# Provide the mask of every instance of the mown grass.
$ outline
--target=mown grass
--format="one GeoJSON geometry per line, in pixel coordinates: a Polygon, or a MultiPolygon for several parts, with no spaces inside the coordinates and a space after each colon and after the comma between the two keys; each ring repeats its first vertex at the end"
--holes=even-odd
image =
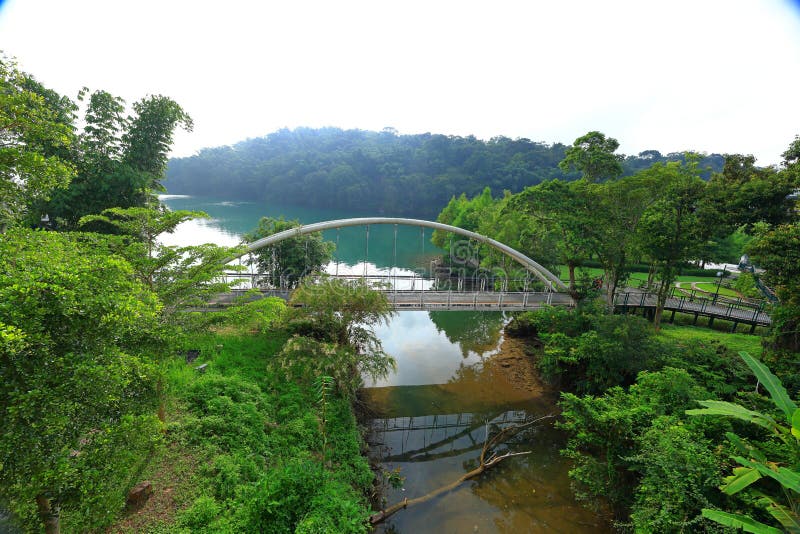
{"type": "MultiPolygon", "coordinates": [[[[602,277],[603,275],[603,270],[599,268],[587,267],[580,267],[576,269],[576,277],[587,276],[592,279],[602,277]]],[[[695,282],[716,283],[717,277],[707,277],[695,275],[681,275],[676,278],[676,282],[695,282]]],[[[647,281],[647,273],[639,272],[634,272],[629,275],[628,284],[637,285],[647,281]]],[[[564,281],[569,281],[567,268],[562,266],[560,269],[560,278],[564,281]]]]}
{"type": "Polygon", "coordinates": [[[737,291],[723,286],[718,287],[716,283],[700,282],[702,283],[696,283],[695,285],[698,289],[714,294],[718,291],[719,295],[735,298],[742,297],[737,291]]]}

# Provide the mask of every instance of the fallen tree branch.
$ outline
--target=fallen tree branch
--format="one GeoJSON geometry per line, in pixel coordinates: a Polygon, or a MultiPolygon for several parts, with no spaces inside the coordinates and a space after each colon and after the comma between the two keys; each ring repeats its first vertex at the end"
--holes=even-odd
{"type": "Polygon", "coordinates": [[[514,436],[520,431],[546,419],[554,417],[553,415],[546,415],[520,425],[512,425],[505,428],[490,438],[488,421],[486,425],[486,438],[479,459],[479,466],[466,473],[451,483],[436,489],[422,496],[411,499],[406,499],[370,516],[370,524],[374,525],[380,523],[397,512],[408,507],[428,501],[459,486],[463,482],[475,477],[509,457],[527,455],[532,451],[514,452],[507,452],[499,455],[492,450],[514,436]]]}

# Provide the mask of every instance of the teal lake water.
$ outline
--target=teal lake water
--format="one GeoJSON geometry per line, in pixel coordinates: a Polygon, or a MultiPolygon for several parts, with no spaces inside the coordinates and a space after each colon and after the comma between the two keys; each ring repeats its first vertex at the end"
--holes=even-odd
{"type": "MultiPolygon", "coordinates": [[[[256,228],[261,217],[283,217],[289,220],[297,220],[304,224],[329,220],[374,216],[370,213],[358,213],[333,210],[314,209],[284,205],[176,195],[161,195],[162,200],[170,209],[177,210],[186,209],[206,212],[211,218],[183,223],[173,235],[164,235],[163,240],[166,244],[189,245],[211,242],[222,245],[232,246],[240,243],[242,235],[256,228]]],[[[366,227],[353,227],[323,232],[324,239],[338,243],[334,260],[348,266],[362,266],[366,261],[370,273],[376,270],[384,271],[393,267],[409,270],[429,269],[431,260],[443,252],[430,243],[431,230],[401,225],[370,225],[368,242],[366,227]],[[396,249],[394,245],[397,230],[396,249]]]]}

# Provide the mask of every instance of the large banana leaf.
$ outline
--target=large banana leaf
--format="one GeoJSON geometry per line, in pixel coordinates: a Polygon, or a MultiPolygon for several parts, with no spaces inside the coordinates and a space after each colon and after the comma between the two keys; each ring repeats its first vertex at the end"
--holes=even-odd
{"type": "Polygon", "coordinates": [[[793,511],[790,508],[778,503],[770,497],[763,494],[758,494],[762,497],[758,500],[775,519],[779,521],[784,528],[789,532],[793,534],[800,534],[800,517],[793,511]]]}
{"type": "Polygon", "coordinates": [[[740,528],[744,531],[756,534],[784,534],[782,530],[769,526],[744,515],[725,512],[719,510],[707,509],[702,509],[702,515],[707,518],[725,526],[740,528]]]}
{"type": "Polygon", "coordinates": [[[705,400],[697,402],[706,407],[702,409],[696,409],[686,410],[686,414],[691,415],[718,415],[732,417],[752,423],[756,424],[776,433],[780,433],[780,429],[774,419],[762,413],[746,409],[738,404],[722,401],[705,400]]]}
{"type": "Polygon", "coordinates": [[[744,489],[762,477],[758,470],[752,467],[741,467],[737,468],[734,468],[734,475],[725,478],[726,483],[719,488],[726,494],[732,495],[744,489]]]}
{"type": "Polygon", "coordinates": [[[759,381],[769,392],[773,401],[786,415],[787,422],[791,425],[794,413],[797,409],[796,405],[791,399],[779,379],[761,362],[746,352],[742,351],[739,355],[753,372],[759,381]]]}

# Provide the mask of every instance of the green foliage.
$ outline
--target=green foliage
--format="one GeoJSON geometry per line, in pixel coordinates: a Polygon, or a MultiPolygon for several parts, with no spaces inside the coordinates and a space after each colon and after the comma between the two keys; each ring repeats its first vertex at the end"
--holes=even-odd
{"type": "Polygon", "coordinates": [[[738,264],[741,257],[745,252],[747,246],[752,239],[752,235],[745,232],[746,227],[743,226],[738,228],[728,235],[717,238],[711,241],[706,257],[711,260],[720,263],[729,263],[738,264]]]}
{"type": "MultiPolygon", "coordinates": [[[[179,419],[170,426],[169,439],[195,456],[207,459],[194,475],[194,495],[188,498],[187,507],[167,530],[171,532],[301,532],[364,533],[368,511],[365,497],[374,477],[361,451],[363,446],[349,401],[341,397],[326,378],[317,381],[317,389],[288,379],[277,357],[288,336],[270,329],[255,336],[249,329],[230,328],[223,320],[218,326],[228,334],[193,334],[189,338],[209,366],[200,376],[181,360],[172,361],[167,372],[169,391],[177,397],[179,419]]],[[[238,316],[226,319],[238,324],[238,316]]]]}
{"type": "Polygon", "coordinates": [[[366,533],[371,530],[361,508],[354,501],[352,487],[337,481],[326,481],[319,492],[315,495],[310,504],[310,510],[297,525],[295,532],[299,534],[313,534],[324,533],[328,534],[351,533],[366,533]]]}
{"type": "Polygon", "coordinates": [[[598,498],[607,499],[619,520],[629,518],[637,532],[674,532],[683,529],[700,530],[702,507],[719,500],[715,488],[720,461],[714,454],[711,442],[702,438],[704,430],[698,425],[686,425],[679,420],[684,410],[691,405],[695,396],[704,392],[685,370],[667,367],[657,372],[642,372],[628,392],[618,387],[611,388],[601,397],[578,397],[572,394],[563,394],[561,403],[564,421],[559,425],[571,434],[564,454],[575,459],[575,466],[570,472],[577,498],[593,501],[598,498]]]}
{"type": "MultiPolygon", "coordinates": [[[[68,158],[75,141],[73,123],[74,104],[42,86],[31,76],[18,70],[15,62],[0,54],[0,160],[0,233],[8,225],[20,222],[34,203],[47,201],[55,189],[67,187],[76,170],[68,158]]],[[[38,223],[38,212],[33,214],[38,223]]]]}
{"type": "Polygon", "coordinates": [[[758,227],[756,236],[748,247],[748,251],[759,266],[765,269],[764,279],[775,291],[781,303],[773,314],[772,330],[776,346],[792,353],[800,352],[800,222],[778,226],[774,228],[758,227]]]}
{"type": "Polygon", "coordinates": [[[572,146],[566,150],[564,159],[559,163],[559,168],[566,172],[574,169],[580,171],[585,179],[591,182],[596,182],[616,178],[623,174],[622,162],[625,156],[613,154],[619,147],[619,142],[615,139],[606,136],[599,131],[591,131],[575,140],[572,146]]]}
{"type": "Polygon", "coordinates": [[[558,331],[548,334],[544,328],[537,328],[540,337],[545,343],[544,353],[537,364],[547,380],[556,381],[565,389],[582,393],[597,394],[614,385],[630,385],[641,370],[659,368],[670,351],[669,347],[658,341],[647,321],[641,318],[616,315],[581,315],[573,320],[582,328],[567,328],[565,333],[558,331]]]}
{"type": "Polygon", "coordinates": [[[710,453],[714,448],[710,440],[704,438],[697,428],[685,424],[677,417],[662,416],[655,419],[647,430],[637,438],[639,453],[629,459],[634,465],[641,466],[643,475],[636,489],[635,499],[630,516],[637,530],[643,532],[671,532],[711,530],[703,515],[697,515],[697,511],[712,504],[715,496],[708,491],[719,482],[719,458],[710,453]]]}
{"type": "Polygon", "coordinates": [[[38,496],[72,514],[76,531],[94,528],[107,523],[122,504],[130,473],[157,441],[159,425],[154,416],[158,372],[153,351],[162,345],[157,297],[134,279],[130,266],[120,258],[73,241],[70,236],[53,233],[14,230],[0,237],[0,402],[4,431],[0,437],[0,495],[28,526],[36,522],[29,504],[38,496]]]}
{"type": "Polygon", "coordinates": [[[278,297],[267,297],[247,302],[247,301],[230,306],[224,310],[216,313],[210,318],[213,323],[221,322],[244,331],[266,333],[276,324],[281,323],[285,317],[287,310],[286,302],[278,297]]]}
{"type": "Polygon", "coordinates": [[[591,206],[591,188],[586,181],[566,182],[552,180],[526,189],[508,202],[506,211],[512,210],[524,213],[533,219],[536,231],[546,236],[541,240],[553,244],[560,263],[567,264],[571,289],[576,289],[575,267],[581,265],[589,256],[593,247],[594,234],[587,230],[593,226],[595,213],[591,206]]]}
{"type": "Polygon", "coordinates": [[[671,162],[665,165],[656,164],[641,173],[654,182],[654,188],[661,189],[661,195],[646,208],[637,227],[638,236],[637,249],[651,260],[653,271],[660,283],[657,290],[657,304],[654,322],[655,328],[659,329],[664,305],[679,272],[677,266],[698,256],[704,241],[703,236],[709,222],[701,217],[699,206],[703,198],[706,184],[699,176],[696,161],[691,161],[685,165],[671,162]]]}
{"type": "MultiPolygon", "coordinates": [[[[149,96],[133,104],[134,116],[124,117],[125,101],[99,89],[89,96],[84,119],[85,126],[80,136],[79,150],[71,157],[79,172],[67,188],[58,192],[50,202],[39,204],[39,209],[57,220],[61,229],[74,229],[83,216],[100,213],[112,207],[124,208],[145,207],[156,203],[152,192],[163,190],[160,181],[164,173],[174,130],[179,126],[191,131],[191,118],[172,100],[161,95],[149,96]]],[[[79,95],[80,100],[84,99],[88,89],[84,88],[79,95]]]]}
{"type": "Polygon", "coordinates": [[[123,160],[127,165],[150,176],[151,180],[148,186],[156,190],[163,190],[159,181],[166,170],[167,156],[172,146],[174,130],[179,126],[189,133],[193,127],[193,120],[175,101],[162,95],[150,95],[133,104],[135,115],[129,119],[129,127],[122,136],[123,160]]]}
{"type": "MultiPolygon", "coordinates": [[[[685,411],[694,407],[697,396],[716,397],[711,403],[727,407],[747,382],[747,366],[724,345],[710,335],[695,335],[694,330],[671,327],[656,335],[642,319],[626,316],[608,316],[590,307],[570,312],[563,310],[548,310],[522,315],[526,330],[535,332],[544,344],[538,363],[544,374],[560,380],[560,390],[592,393],[581,396],[571,393],[562,393],[561,405],[563,421],[558,425],[568,432],[568,443],[562,453],[575,461],[570,474],[576,496],[592,505],[608,502],[620,527],[639,532],[719,531],[717,526],[702,515],[703,508],[724,506],[728,501],[716,490],[721,481],[719,474],[726,462],[725,456],[715,444],[731,426],[724,422],[685,418],[685,411]]],[[[774,380],[762,374],[764,387],[774,388],[774,380]]],[[[732,338],[739,346],[744,346],[739,338],[732,338]]],[[[739,506],[748,509],[749,504],[738,502],[739,506]]]]}
{"type": "Polygon", "coordinates": [[[129,208],[111,208],[104,210],[102,214],[82,217],[78,225],[90,227],[101,223],[113,229],[120,236],[106,241],[110,250],[126,258],[133,267],[139,280],[157,294],[164,306],[162,314],[170,320],[180,308],[202,304],[211,296],[229,290],[234,283],[221,281],[222,272],[234,268],[226,265],[226,261],[237,250],[210,244],[182,247],[162,245],[157,238],[160,234],[173,232],[180,223],[189,220],[206,217],[203,212],[179,211],[169,211],[164,208],[133,207],[129,208]]]}
{"type": "Polygon", "coordinates": [[[731,287],[746,297],[753,298],[761,298],[762,295],[757,286],[756,283],[755,275],[747,272],[742,272],[732,282],[731,287]]]}
{"type": "MultiPolygon", "coordinates": [[[[397,135],[389,131],[375,132],[356,130],[298,128],[294,130],[281,130],[260,138],[247,140],[230,147],[205,148],[195,156],[170,159],[166,182],[170,192],[206,196],[223,196],[249,200],[279,199],[288,204],[312,207],[336,208],[361,212],[432,217],[452,198],[464,194],[471,199],[489,185],[496,193],[505,190],[518,192],[529,186],[552,179],[578,179],[578,172],[564,173],[558,166],[568,147],[559,143],[551,145],[526,139],[495,138],[485,141],[476,138],[433,134],[397,135]]],[[[659,161],[680,160],[683,154],[662,154],[656,153],[628,157],[623,164],[628,174],[659,161]]],[[[711,155],[704,159],[720,171],[723,156],[711,155]]]]}
{"type": "Polygon", "coordinates": [[[794,201],[790,196],[798,185],[797,178],[790,172],[780,171],[773,167],[757,167],[753,155],[732,154],[725,156],[725,162],[722,172],[712,175],[709,185],[709,202],[720,213],[723,224],[732,230],[743,225],[749,229],[758,222],[776,225],[793,222],[797,217],[794,211],[794,201]]]}
{"type": "MultiPolygon", "coordinates": [[[[313,233],[287,239],[269,247],[262,248],[254,252],[255,258],[253,262],[258,266],[258,272],[270,275],[270,283],[272,287],[277,287],[283,284],[293,287],[303,276],[316,272],[321,272],[330,261],[335,247],[334,243],[323,240],[321,233],[313,233]]],[[[301,226],[299,221],[286,221],[283,217],[276,219],[269,217],[262,217],[259,222],[258,227],[244,236],[245,242],[253,242],[265,237],[301,226]]]]}
{"type": "MultiPolygon", "coordinates": [[[[790,467],[784,467],[778,462],[768,460],[766,454],[760,450],[770,446],[764,442],[760,446],[752,445],[739,438],[736,434],[728,432],[727,436],[739,454],[731,457],[742,467],[734,468],[733,474],[725,479],[725,484],[719,488],[726,494],[734,495],[745,490],[757,498],[757,502],[785,529],[790,532],[800,531],[800,515],[797,510],[800,505],[800,427],[800,410],[788,394],[780,380],[761,362],[744,351],[740,356],[769,394],[771,400],[778,413],[783,412],[783,417],[774,417],[773,414],[750,410],[738,404],[717,402],[708,400],[699,402],[704,408],[687,410],[688,416],[719,415],[745,421],[767,429],[772,439],[790,447],[790,467]],[[764,477],[778,483],[780,490],[776,490],[774,485],[760,485],[759,490],[753,489],[764,477]]],[[[740,527],[749,532],[781,532],[747,515],[704,508],[705,516],[724,525],[740,527]]]]}

